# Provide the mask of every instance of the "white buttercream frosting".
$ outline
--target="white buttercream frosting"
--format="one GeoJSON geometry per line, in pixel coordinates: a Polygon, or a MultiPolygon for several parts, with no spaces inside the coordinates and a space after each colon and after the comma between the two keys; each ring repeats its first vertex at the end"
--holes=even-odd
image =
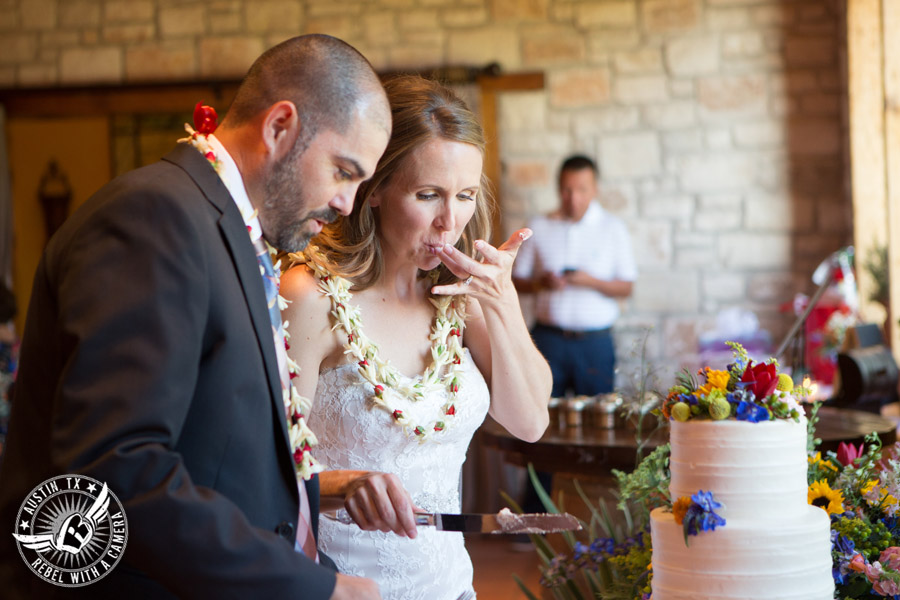
{"type": "Polygon", "coordinates": [[[732,420],[671,422],[670,491],[673,499],[694,494],[699,490],[710,491],[724,507],[715,511],[727,521],[725,526],[690,537],[686,547],[682,526],[676,523],[671,512],[658,508],[651,515],[653,582],[653,600],[778,599],[831,600],[834,588],[831,572],[830,527],[826,511],[807,503],[806,419],[799,422],[785,420],[751,423],[732,420]]]}

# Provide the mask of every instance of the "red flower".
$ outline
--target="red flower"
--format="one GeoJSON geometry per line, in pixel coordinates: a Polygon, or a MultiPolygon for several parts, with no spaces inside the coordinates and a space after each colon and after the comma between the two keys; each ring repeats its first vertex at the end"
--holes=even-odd
{"type": "Polygon", "coordinates": [[[741,381],[750,384],[746,387],[753,392],[757,399],[761,400],[769,396],[775,391],[778,381],[778,376],[775,365],[771,363],[758,363],[754,366],[751,360],[742,376],[741,381]]]}
{"type": "Polygon", "coordinates": [[[437,422],[434,426],[434,430],[437,431],[442,431],[444,428],[444,423],[442,422],[437,422]]]}
{"type": "Polygon", "coordinates": [[[217,127],[217,114],[214,108],[206,105],[202,105],[202,102],[198,102],[195,107],[193,116],[194,122],[194,129],[198,132],[204,134],[212,134],[217,127]]]}
{"type": "Polygon", "coordinates": [[[450,405],[450,406],[445,412],[445,414],[450,415],[455,415],[455,405],[450,405]]]}
{"type": "Polygon", "coordinates": [[[402,410],[397,409],[393,411],[392,415],[395,419],[399,420],[402,416],[402,410]]]}
{"type": "Polygon", "coordinates": [[[359,366],[364,367],[362,366],[367,366],[368,364],[367,360],[364,359],[364,360],[358,362],[359,366]]]}
{"type": "Polygon", "coordinates": [[[302,463],[303,457],[303,451],[300,447],[296,448],[294,452],[293,457],[295,464],[299,465],[302,463]]]}
{"type": "Polygon", "coordinates": [[[424,435],[425,431],[421,426],[417,426],[414,431],[415,434],[419,436],[420,436],[424,435]]]}
{"type": "Polygon", "coordinates": [[[839,462],[844,466],[851,466],[855,460],[861,457],[864,451],[864,446],[862,443],[857,447],[852,444],[848,444],[844,442],[841,442],[838,447],[836,455],[839,462]]]}
{"type": "Polygon", "coordinates": [[[207,152],[204,156],[208,160],[212,162],[216,161],[216,156],[214,152],[210,151],[211,152],[207,152]]]}
{"type": "Polygon", "coordinates": [[[374,388],[375,394],[376,396],[381,397],[384,389],[385,388],[381,385],[376,385],[374,388]]]}

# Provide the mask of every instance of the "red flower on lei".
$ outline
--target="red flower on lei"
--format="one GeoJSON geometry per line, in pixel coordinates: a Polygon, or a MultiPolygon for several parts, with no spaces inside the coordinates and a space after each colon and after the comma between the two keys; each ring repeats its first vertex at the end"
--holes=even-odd
{"type": "Polygon", "coordinates": [[[203,102],[198,102],[195,107],[193,115],[194,125],[195,132],[206,135],[213,133],[217,127],[217,114],[214,108],[210,106],[201,104],[203,102]]]}

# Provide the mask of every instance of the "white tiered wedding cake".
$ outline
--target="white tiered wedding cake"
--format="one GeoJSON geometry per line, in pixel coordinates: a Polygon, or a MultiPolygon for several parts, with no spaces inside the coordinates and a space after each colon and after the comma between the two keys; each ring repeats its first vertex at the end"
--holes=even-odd
{"type": "Polygon", "coordinates": [[[672,511],[658,508],[651,513],[652,557],[652,600],[719,600],[730,599],[831,600],[834,593],[829,518],[825,510],[807,503],[806,419],[801,416],[799,422],[789,419],[766,420],[761,422],[695,419],[671,422],[670,490],[672,499],[689,497],[701,490],[714,493],[715,500],[725,505],[715,511],[727,522],[711,531],[703,531],[686,539],[682,524],[677,524],[672,511]]]}

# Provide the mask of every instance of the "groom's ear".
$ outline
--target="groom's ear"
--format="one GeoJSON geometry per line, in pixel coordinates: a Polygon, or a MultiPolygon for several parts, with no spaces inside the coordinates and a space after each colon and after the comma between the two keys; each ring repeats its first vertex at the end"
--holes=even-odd
{"type": "Polygon", "coordinates": [[[287,155],[293,147],[295,141],[299,135],[303,125],[296,107],[293,102],[283,100],[272,105],[265,111],[262,122],[262,141],[269,157],[277,161],[287,155]]]}

